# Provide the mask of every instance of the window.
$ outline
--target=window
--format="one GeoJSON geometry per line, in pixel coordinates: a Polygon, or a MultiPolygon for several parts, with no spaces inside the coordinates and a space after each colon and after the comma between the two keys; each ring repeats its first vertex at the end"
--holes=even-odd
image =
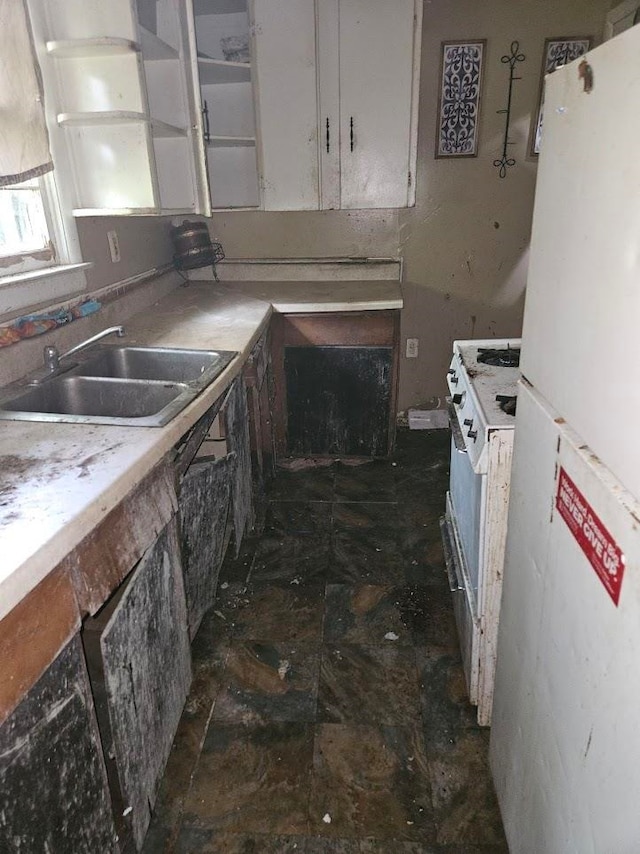
{"type": "Polygon", "coordinates": [[[55,102],[54,74],[46,50],[45,0],[0,0],[0,316],[4,321],[37,306],[52,304],[63,298],[85,292],[87,287],[76,228],[72,213],[70,191],[63,178],[67,155],[59,140],[52,107],[55,102]],[[49,105],[50,134],[47,129],[44,108],[49,105]],[[54,172],[52,153],[57,161],[54,172]]]}
{"type": "Polygon", "coordinates": [[[47,176],[53,169],[45,120],[39,68],[34,53],[28,14],[25,5],[15,0],[0,0],[0,113],[2,120],[0,131],[0,275],[26,271],[55,263],[56,259],[52,240],[54,233],[47,211],[47,176]]]}
{"type": "Polygon", "coordinates": [[[45,266],[55,262],[55,254],[51,240],[41,186],[41,179],[35,178],[18,184],[0,187],[0,261],[3,273],[23,271],[35,267],[45,266]]]}

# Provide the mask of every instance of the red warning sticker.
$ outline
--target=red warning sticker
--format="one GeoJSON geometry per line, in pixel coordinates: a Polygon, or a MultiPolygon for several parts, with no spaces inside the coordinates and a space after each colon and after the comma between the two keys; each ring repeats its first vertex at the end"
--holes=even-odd
{"type": "Polygon", "coordinates": [[[624,557],[620,549],[593,509],[563,468],[560,468],[556,501],[556,507],[582,550],[591,564],[614,603],[618,605],[625,564],[624,557]]]}

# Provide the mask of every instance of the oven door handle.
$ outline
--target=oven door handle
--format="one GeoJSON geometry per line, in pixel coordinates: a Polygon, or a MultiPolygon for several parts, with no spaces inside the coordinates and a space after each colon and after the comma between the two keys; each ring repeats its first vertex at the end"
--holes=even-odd
{"type": "Polygon", "coordinates": [[[440,518],[440,524],[445,564],[449,585],[450,592],[454,593],[465,590],[464,585],[460,583],[457,570],[452,539],[451,522],[446,515],[440,518]]]}
{"type": "Polygon", "coordinates": [[[465,445],[463,435],[458,421],[456,412],[451,397],[447,397],[446,400],[449,424],[457,453],[467,453],[467,449],[465,445]]]}

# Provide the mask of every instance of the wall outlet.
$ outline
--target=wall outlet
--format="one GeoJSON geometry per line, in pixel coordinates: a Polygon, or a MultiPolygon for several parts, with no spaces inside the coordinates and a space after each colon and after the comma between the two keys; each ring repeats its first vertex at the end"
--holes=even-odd
{"type": "Polygon", "coordinates": [[[120,262],[121,258],[118,236],[116,230],[112,230],[107,232],[107,237],[109,245],[110,254],[112,263],[120,262]]]}
{"type": "Polygon", "coordinates": [[[418,358],[418,338],[406,338],[406,358],[418,358]]]}

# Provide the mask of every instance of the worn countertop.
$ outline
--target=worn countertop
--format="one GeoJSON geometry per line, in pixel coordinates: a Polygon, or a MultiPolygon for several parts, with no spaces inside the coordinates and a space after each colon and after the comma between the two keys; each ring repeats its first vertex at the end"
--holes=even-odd
{"type": "Polygon", "coordinates": [[[239,351],[239,355],[219,377],[167,425],[161,428],[119,427],[108,425],[62,424],[0,421],[0,620],[61,561],[111,511],[167,453],[234,380],[268,322],[272,311],[295,312],[348,311],[396,308],[403,306],[398,281],[359,282],[338,281],[329,283],[307,282],[237,282],[226,284],[194,284],[180,288],[125,323],[126,336],[117,343],[239,351]]]}
{"type": "Polygon", "coordinates": [[[235,281],[226,285],[236,293],[270,302],[277,313],[304,313],[402,309],[402,296],[399,282],[384,280],[364,281],[235,281]]]}

